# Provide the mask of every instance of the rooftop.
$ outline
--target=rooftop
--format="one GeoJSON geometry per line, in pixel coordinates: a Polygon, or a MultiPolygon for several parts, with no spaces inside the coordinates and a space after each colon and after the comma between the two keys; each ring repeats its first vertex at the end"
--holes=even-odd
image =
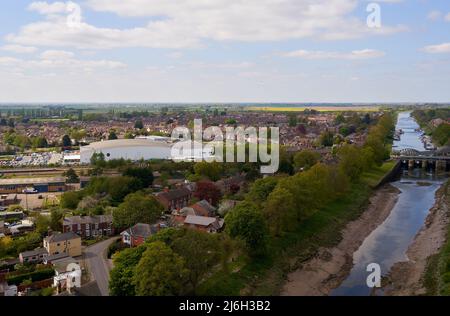
{"type": "Polygon", "coordinates": [[[64,218],[64,225],[79,224],[88,224],[99,223],[112,222],[113,218],[112,219],[112,215],[96,215],[94,216],[73,216],[64,218]]]}
{"type": "Polygon", "coordinates": [[[146,238],[151,235],[157,233],[158,230],[157,225],[152,225],[141,223],[139,223],[135,225],[124,231],[123,233],[127,233],[133,236],[138,236],[146,238]]]}
{"type": "Polygon", "coordinates": [[[38,184],[59,183],[65,183],[65,179],[61,177],[54,177],[52,178],[25,178],[5,179],[0,179],[0,185],[11,185],[24,184],[29,185],[38,184]]]}
{"type": "Polygon", "coordinates": [[[198,216],[192,215],[188,215],[185,220],[185,224],[190,224],[204,226],[208,226],[212,224],[217,221],[217,219],[213,217],[198,216]]]}
{"type": "Polygon", "coordinates": [[[114,148],[121,147],[134,147],[138,146],[159,147],[165,147],[169,148],[173,145],[171,143],[160,141],[156,141],[145,139],[120,139],[116,140],[110,140],[92,143],[86,146],[81,147],[81,149],[90,149],[97,150],[114,148]]]}
{"type": "Polygon", "coordinates": [[[47,250],[44,248],[39,248],[34,250],[28,251],[26,251],[19,254],[23,257],[30,257],[37,256],[45,254],[47,254],[47,250]]]}
{"type": "Polygon", "coordinates": [[[172,200],[182,198],[187,196],[191,194],[191,192],[189,189],[185,188],[183,188],[179,189],[171,190],[167,192],[162,192],[157,195],[159,197],[164,198],[168,200],[172,200]]]}
{"type": "Polygon", "coordinates": [[[72,232],[69,232],[65,233],[56,234],[46,237],[45,240],[49,242],[58,242],[75,239],[82,238],[76,234],[72,232]]]}
{"type": "Polygon", "coordinates": [[[48,256],[45,259],[46,262],[50,262],[61,261],[63,259],[70,257],[69,254],[65,253],[61,253],[48,256]]]}

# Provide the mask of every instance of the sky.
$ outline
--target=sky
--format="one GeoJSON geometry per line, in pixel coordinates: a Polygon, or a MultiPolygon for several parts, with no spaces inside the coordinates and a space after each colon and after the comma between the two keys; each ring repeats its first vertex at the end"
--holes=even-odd
{"type": "Polygon", "coordinates": [[[134,0],[94,0],[46,1],[3,0],[0,4],[0,103],[41,102],[61,103],[102,102],[174,102],[181,103],[230,102],[299,103],[321,102],[332,103],[355,102],[450,102],[450,0],[134,0]]]}

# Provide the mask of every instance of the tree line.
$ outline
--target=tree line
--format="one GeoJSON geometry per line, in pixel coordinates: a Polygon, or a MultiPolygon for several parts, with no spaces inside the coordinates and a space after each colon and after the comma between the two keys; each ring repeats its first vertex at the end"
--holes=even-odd
{"type": "MultiPolygon", "coordinates": [[[[112,295],[172,295],[195,294],[199,284],[207,279],[217,268],[227,272],[230,257],[236,252],[242,253],[252,260],[268,256],[270,241],[288,232],[302,229],[302,223],[328,203],[347,193],[353,183],[357,183],[363,173],[376,165],[380,165],[389,155],[389,143],[392,137],[395,122],[392,113],[385,113],[369,131],[366,142],[362,147],[348,144],[342,145],[336,152],[337,163],[329,165],[321,164],[317,155],[303,152],[295,160],[299,171],[293,175],[276,175],[256,180],[243,200],[225,216],[225,233],[209,234],[195,230],[171,228],[162,230],[148,240],[143,246],[118,252],[114,257],[115,266],[111,273],[110,290],[112,295]]],[[[200,165],[196,171],[215,179],[218,173],[214,166],[210,168],[200,165]]]]}

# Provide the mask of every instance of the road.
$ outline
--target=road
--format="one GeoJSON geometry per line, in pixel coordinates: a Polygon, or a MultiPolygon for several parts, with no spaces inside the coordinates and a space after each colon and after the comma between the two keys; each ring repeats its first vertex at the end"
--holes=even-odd
{"type": "Polygon", "coordinates": [[[109,275],[111,268],[111,266],[106,257],[107,248],[116,240],[118,239],[118,237],[114,237],[109,239],[95,244],[84,249],[83,254],[89,270],[90,271],[92,280],[96,280],[102,296],[109,296],[109,289],[108,285],[109,281],[109,275]]]}

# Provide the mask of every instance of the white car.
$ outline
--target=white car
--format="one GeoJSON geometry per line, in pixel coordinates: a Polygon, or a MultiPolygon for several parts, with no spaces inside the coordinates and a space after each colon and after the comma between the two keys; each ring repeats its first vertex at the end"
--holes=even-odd
{"type": "Polygon", "coordinates": [[[22,191],[22,192],[26,194],[35,194],[39,192],[35,189],[33,188],[32,188],[27,188],[22,191]]]}

